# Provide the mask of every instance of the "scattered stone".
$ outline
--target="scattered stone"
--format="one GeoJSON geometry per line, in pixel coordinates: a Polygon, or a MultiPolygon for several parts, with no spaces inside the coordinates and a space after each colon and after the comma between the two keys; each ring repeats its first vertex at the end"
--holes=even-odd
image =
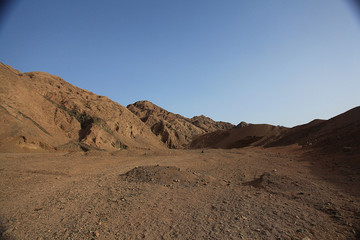
{"type": "Polygon", "coordinates": [[[93,234],[93,236],[98,237],[100,236],[100,233],[98,231],[94,231],[93,234]]]}
{"type": "Polygon", "coordinates": [[[312,240],[308,237],[304,237],[304,238],[301,239],[303,240],[312,240]]]}

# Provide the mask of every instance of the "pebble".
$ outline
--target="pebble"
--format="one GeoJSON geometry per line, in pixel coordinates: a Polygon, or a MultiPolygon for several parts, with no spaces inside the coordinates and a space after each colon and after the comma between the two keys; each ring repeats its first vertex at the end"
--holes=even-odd
{"type": "Polygon", "coordinates": [[[304,238],[301,239],[303,240],[312,240],[308,237],[304,237],[304,238]]]}
{"type": "Polygon", "coordinates": [[[93,234],[95,237],[99,237],[99,235],[100,235],[98,231],[94,231],[93,234]]]}

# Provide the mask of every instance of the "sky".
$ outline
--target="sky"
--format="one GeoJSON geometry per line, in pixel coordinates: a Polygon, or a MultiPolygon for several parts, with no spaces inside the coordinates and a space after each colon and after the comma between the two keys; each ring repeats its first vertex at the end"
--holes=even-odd
{"type": "Polygon", "coordinates": [[[124,106],[140,100],[148,100],[169,111],[188,117],[202,114],[218,121],[225,121],[237,124],[242,121],[253,123],[265,123],[290,127],[308,122],[314,119],[327,119],[360,105],[360,16],[353,2],[336,0],[225,0],[90,0],[84,1],[14,0],[0,12],[0,61],[23,72],[42,71],[59,76],[71,84],[108,97],[124,106]]]}

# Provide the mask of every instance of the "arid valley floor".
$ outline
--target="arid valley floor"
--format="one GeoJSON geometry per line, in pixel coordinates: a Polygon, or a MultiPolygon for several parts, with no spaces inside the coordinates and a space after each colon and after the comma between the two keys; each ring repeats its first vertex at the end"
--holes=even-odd
{"type": "Polygon", "coordinates": [[[66,153],[62,152],[48,153],[1,153],[0,158],[0,207],[2,239],[9,239],[359,239],[360,207],[360,170],[358,164],[359,155],[348,153],[329,154],[316,152],[293,146],[271,148],[251,147],[239,149],[169,150],[152,151],[148,150],[124,150],[112,152],[103,152],[95,151],[66,153]]]}
{"type": "Polygon", "coordinates": [[[318,119],[291,128],[266,124],[253,124],[242,121],[236,125],[212,119],[203,115],[188,118],[168,111],[149,101],[138,101],[125,107],[107,98],[74,86],[57,76],[42,72],[23,73],[0,62],[0,239],[10,240],[81,239],[253,239],[297,239],[301,240],[328,239],[360,239],[360,105],[327,120],[318,119]]]}

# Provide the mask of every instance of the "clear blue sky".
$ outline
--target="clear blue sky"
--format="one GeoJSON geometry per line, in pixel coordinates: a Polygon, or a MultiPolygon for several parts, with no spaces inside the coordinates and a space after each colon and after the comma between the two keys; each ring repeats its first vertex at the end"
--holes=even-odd
{"type": "Polygon", "coordinates": [[[168,110],[188,117],[203,114],[217,120],[227,121],[236,124],[241,121],[290,126],[306,123],[315,118],[330,118],[360,104],[360,18],[349,1],[331,0],[246,0],[103,0],[74,1],[24,0],[11,5],[0,19],[0,61],[23,72],[42,71],[57,75],[74,85],[108,97],[124,106],[139,100],[148,100],[168,110]]]}

